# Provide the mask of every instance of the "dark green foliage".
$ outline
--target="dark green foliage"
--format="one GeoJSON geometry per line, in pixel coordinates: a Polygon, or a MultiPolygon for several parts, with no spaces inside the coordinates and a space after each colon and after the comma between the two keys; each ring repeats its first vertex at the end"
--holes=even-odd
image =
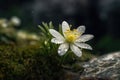
{"type": "Polygon", "coordinates": [[[31,46],[21,47],[17,47],[14,45],[1,45],[0,48],[0,80],[29,80],[42,80],[42,79],[46,80],[50,79],[48,80],[53,80],[55,77],[56,79],[61,75],[62,69],[61,67],[60,69],[59,60],[56,58],[58,57],[51,57],[54,55],[50,55],[48,56],[44,55],[39,47],[40,46],[31,46]]]}
{"type": "Polygon", "coordinates": [[[98,51],[101,51],[103,53],[101,54],[110,52],[119,51],[120,49],[120,39],[118,39],[120,38],[116,39],[113,37],[109,35],[110,36],[105,36],[99,40],[99,41],[96,46],[97,46],[98,51]]]}
{"type": "Polygon", "coordinates": [[[51,22],[49,24],[45,23],[43,23],[43,26],[39,26],[40,30],[41,30],[40,41],[35,41],[35,44],[29,44],[30,41],[29,40],[25,40],[19,39],[19,41],[16,40],[16,42],[12,40],[11,41],[13,42],[5,43],[1,43],[0,46],[0,80],[63,80],[63,79],[65,80],[67,79],[64,79],[65,71],[66,70],[68,70],[74,72],[80,73],[84,70],[83,69],[78,63],[85,61],[87,61],[93,57],[94,57],[91,53],[90,51],[83,50],[83,56],[79,58],[72,53],[71,51],[67,52],[64,56],[59,56],[57,52],[58,48],[59,45],[58,45],[51,43],[51,37],[52,37],[47,29],[54,28],[51,22]]]}
{"type": "MultiPolygon", "coordinates": [[[[76,62],[78,58],[74,55],[69,52],[64,56],[62,56],[62,57],[57,54],[57,50],[56,50],[51,47],[51,50],[47,50],[47,48],[43,48],[40,46],[39,45],[41,44],[35,45],[30,45],[22,47],[20,47],[16,45],[10,44],[12,45],[2,45],[1,43],[0,48],[0,80],[54,80],[59,79],[64,76],[63,74],[63,70],[66,68],[63,66],[69,66],[69,68],[70,69],[74,69],[74,70],[71,71],[75,71],[75,69],[74,65],[76,62]],[[74,67],[70,68],[72,66],[74,67]],[[71,55],[68,55],[69,54],[71,55]]],[[[79,61],[82,61],[86,60],[87,58],[83,60],[82,60],[82,57],[79,61]]],[[[76,71],[81,70],[81,68],[76,71]]]]}

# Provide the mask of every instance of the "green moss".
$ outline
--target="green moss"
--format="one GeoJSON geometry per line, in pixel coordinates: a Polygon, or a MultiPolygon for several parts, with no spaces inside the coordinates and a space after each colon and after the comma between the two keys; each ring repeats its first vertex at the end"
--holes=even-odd
{"type": "Polygon", "coordinates": [[[40,40],[37,41],[35,40],[24,39],[24,40],[20,38],[16,39],[16,37],[9,38],[11,37],[7,36],[1,35],[7,39],[3,40],[1,38],[1,41],[7,44],[0,43],[0,80],[59,80],[63,78],[64,76],[64,70],[67,70],[65,69],[75,72],[82,72],[83,70],[83,68],[79,65],[76,63],[87,61],[93,57],[95,56],[93,55],[92,55],[90,51],[83,50],[83,54],[82,57],[79,58],[73,54],[74,53],[70,51],[68,52],[63,56],[59,56],[57,52],[58,46],[60,46],[52,43],[51,42],[51,37],[52,37],[48,31],[48,29],[53,28],[53,26],[51,22],[49,24],[45,23],[43,23],[43,26],[39,26],[40,30],[41,28],[40,40]],[[33,42],[35,44],[30,44],[33,42]]]}
{"type": "Polygon", "coordinates": [[[47,80],[50,79],[48,80],[53,80],[53,78],[58,78],[61,73],[62,72],[59,64],[58,63],[59,61],[55,58],[57,57],[50,57],[53,55],[49,56],[43,55],[44,54],[40,52],[42,52],[39,46],[32,46],[22,47],[18,47],[15,45],[0,45],[0,80],[17,80],[15,79],[22,80],[20,79],[27,80],[39,80],[43,79],[47,80]]]}
{"type": "MultiPolygon", "coordinates": [[[[1,44],[0,47],[0,80],[43,80],[41,79],[48,80],[54,80],[58,79],[62,76],[65,76],[63,75],[63,71],[65,68],[61,66],[63,65],[67,65],[72,66],[76,61],[77,60],[73,60],[77,57],[73,56],[73,53],[69,52],[64,56],[63,57],[59,56],[56,52],[57,52],[57,46],[53,48],[52,46],[50,51],[45,51],[49,49],[50,48],[43,48],[39,45],[42,45],[38,43],[37,45],[17,46],[19,45],[9,44],[1,44]],[[71,54],[72,55],[67,55],[67,54],[71,54]]],[[[79,60],[82,61],[84,60],[79,60]]],[[[73,69],[75,69],[74,67],[73,69]]]]}

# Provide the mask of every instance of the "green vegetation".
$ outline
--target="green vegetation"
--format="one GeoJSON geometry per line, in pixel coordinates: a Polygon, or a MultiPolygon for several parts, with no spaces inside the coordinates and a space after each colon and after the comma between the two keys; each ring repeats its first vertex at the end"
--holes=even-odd
{"type": "Polygon", "coordinates": [[[3,41],[5,43],[0,43],[0,80],[56,80],[58,79],[63,80],[64,78],[64,70],[66,69],[75,72],[82,72],[83,70],[83,69],[80,65],[76,64],[82,62],[87,61],[93,57],[95,56],[89,51],[83,50],[83,56],[79,58],[74,55],[71,51],[67,52],[68,53],[63,56],[59,56],[57,52],[58,45],[54,45],[54,44],[50,42],[51,38],[51,36],[48,31],[49,28],[53,28],[53,25],[51,21],[49,24],[45,23],[43,23],[43,25],[39,27],[41,31],[39,37],[40,35],[40,40],[35,41],[31,39],[26,38],[25,40],[24,40],[20,38],[18,39],[13,37],[13,38],[15,41],[14,43],[14,41],[7,43],[3,41]],[[31,44],[31,43],[33,41],[37,43],[31,44]],[[23,43],[25,42],[29,41],[28,42],[30,43],[23,43]]]}

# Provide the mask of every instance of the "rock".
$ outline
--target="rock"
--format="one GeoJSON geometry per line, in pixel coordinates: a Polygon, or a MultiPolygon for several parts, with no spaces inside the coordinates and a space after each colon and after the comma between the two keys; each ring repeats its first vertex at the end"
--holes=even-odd
{"type": "MultiPolygon", "coordinates": [[[[79,75],[80,76],[79,74],[71,71],[65,71],[64,80],[79,80],[80,79],[79,75]]],[[[63,80],[62,78],[61,80],[63,80]]]]}
{"type": "Polygon", "coordinates": [[[92,77],[108,79],[113,80],[120,80],[120,52],[114,52],[116,53],[112,53],[105,55],[101,56],[97,58],[95,58],[91,60],[88,62],[82,64],[83,67],[85,68],[81,76],[82,78],[86,78],[84,77],[88,78],[92,77]]]}

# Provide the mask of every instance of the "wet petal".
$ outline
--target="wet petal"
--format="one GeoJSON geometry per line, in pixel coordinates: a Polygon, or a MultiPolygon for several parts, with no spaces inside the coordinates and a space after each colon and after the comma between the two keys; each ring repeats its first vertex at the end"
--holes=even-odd
{"type": "Polygon", "coordinates": [[[65,31],[70,30],[69,24],[65,21],[63,21],[62,24],[62,30],[64,37],[65,35],[64,31],[65,32],[67,32],[65,31]]]}
{"type": "Polygon", "coordinates": [[[85,26],[80,26],[77,28],[78,32],[80,32],[82,35],[85,31],[85,26]]]}
{"type": "Polygon", "coordinates": [[[61,44],[65,42],[65,40],[61,40],[56,38],[53,38],[51,41],[52,43],[61,44]]]}
{"type": "Polygon", "coordinates": [[[58,49],[58,54],[61,56],[65,54],[68,50],[69,48],[69,44],[68,43],[64,43],[60,45],[58,49]]]}
{"type": "Polygon", "coordinates": [[[54,37],[61,40],[64,40],[64,37],[57,31],[53,29],[49,29],[50,34],[54,37]]]}
{"type": "Polygon", "coordinates": [[[75,45],[81,48],[92,50],[92,47],[89,45],[85,43],[75,43],[75,45]]]}
{"type": "Polygon", "coordinates": [[[70,46],[71,50],[75,53],[76,56],[81,57],[82,55],[82,51],[76,46],[72,44],[70,46]]]}
{"type": "Polygon", "coordinates": [[[94,36],[90,34],[88,34],[80,36],[80,38],[75,41],[77,42],[85,42],[91,40],[94,36]]]}

